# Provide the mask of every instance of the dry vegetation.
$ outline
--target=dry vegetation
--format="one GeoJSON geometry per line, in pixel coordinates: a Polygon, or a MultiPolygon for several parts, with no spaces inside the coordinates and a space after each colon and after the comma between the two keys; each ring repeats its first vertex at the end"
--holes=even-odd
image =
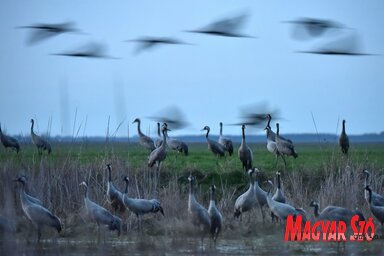
{"type": "MultiPolygon", "coordinates": [[[[124,190],[123,176],[128,175],[133,181],[129,188],[129,194],[135,197],[147,198],[154,197],[160,199],[165,212],[165,218],[159,214],[146,216],[143,223],[144,233],[150,235],[165,235],[172,236],[193,234],[194,230],[186,223],[188,190],[187,177],[191,171],[198,179],[197,199],[208,207],[208,185],[214,180],[218,189],[218,207],[223,213],[225,224],[222,236],[237,234],[242,235],[252,232],[256,235],[264,231],[259,228],[262,221],[259,209],[245,215],[241,223],[233,218],[234,201],[248,186],[247,176],[240,172],[240,161],[238,170],[232,170],[224,164],[210,173],[199,170],[198,163],[187,165],[181,170],[174,170],[171,164],[163,166],[159,185],[156,191],[153,181],[153,170],[146,168],[146,158],[140,160],[140,164],[132,166],[129,157],[124,158],[113,150],[107,150],[85,161],[80,154],[70,154],[59,157],[53,155],[40,157],[34,153],[30,158],[23,158],[10,152],[3,152],[0,174],[0,214],[9,218],[17,227],[17,236],[35,240],[35,232],[27,219],[23,215],[19,199],[19,185],[11,180],[22,174],[28,175],[28,192],[41,199],[44,205],[62,220],[64,227],[61,236],[70,238],[87,236],[96,237],[96,225],[88,220],[84,210],[83,199],[83,188],[78,186],[84,179],[90,183],[89,197],[106,208],[111,209],[105,197],[106,179],[105,163],[111,163],[113,168],[112,175],[114,183],[120,190],[124,190]],[[220,172],[228,174],[222,176],[220,172]]],[[[283,188],[290,203],[297,207],[304,207],[309,217],[314,215],[308,205],[313,200],[319,201],[322,208],[330,204],[360,209],[366,217],[372,216],[364,199],[364,178],[361,172],[366,168],[371,171],[371,186],[376,192],[384,194],[383,186],[384,182],[383,167],[351,160],[337,154],[328,159],[323,159],[322,167],[313,169],[301,166],[294,170],[290,168],[282,173],[283,188]]],[[[136,216],[126,213],[123,217],[125,225],[123,230],[128,230],[128,235],[135,233],[137,226],[136,216]]],[[[272,179],[274,170],[262,170],[261,180],[272,179]]],[[[55,233],[47,229],[43,230],[43,239],[50,232],[55,233]]],[[[171,156],[167,161],[179,161],[171,156]]],[[[270,225],[269,214],[265,225],[270,225]]],[[[199,154],[210,154],[206,150],[199,154]]],[[[375,220],[376,228],[380,224],[375,220]]],[[[233,161],[239,160],[234,156],[233,161]]],[[[265,183],[260,185],[265,188],[265,183]]]]}

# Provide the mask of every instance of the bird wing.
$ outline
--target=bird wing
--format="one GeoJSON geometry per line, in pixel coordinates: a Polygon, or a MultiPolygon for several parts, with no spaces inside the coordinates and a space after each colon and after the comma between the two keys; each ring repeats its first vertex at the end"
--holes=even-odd
{"type": "Polygon", "coordinates": [[[31,203],[25,209],[27,215],[30,220],[34,223],[38,225],[45,225],[57,227],[57,226],[61,226],[59,219],[55,216],[46,208],[40,205],[31,203]]]}

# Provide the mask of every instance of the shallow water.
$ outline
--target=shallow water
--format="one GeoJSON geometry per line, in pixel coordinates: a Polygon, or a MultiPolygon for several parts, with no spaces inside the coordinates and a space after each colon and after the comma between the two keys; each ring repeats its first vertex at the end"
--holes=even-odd
{"type": "Polygon", "coordinates": [[[248,236],[244,235],[229,237],[228,236],[219,238],[215,247],[212,241],[206,238],[203,246],[200,238],[191,238],[185,235],[171,237],[159,236],[138,235],[122,236],[120,238],[108,239],[99,243],[92,239],[78,239],[68,238],[46,239],[41,241],[40,243],[28,241],[25,239],[15,239],[7,238],[0,241],[1,251],[1,255],[194,255],[198,254],[213,255],[263,255],[267,254],[274,255],[335,255],[340,253],[350,255],[384,255],[384,240],[377,240],[370,242],[348,242],[340,244],[335,243],[313,242],[285,242],[282,238],[281,232],[271,232],[270,234],[261,236],[253,234],[248,236]]]}

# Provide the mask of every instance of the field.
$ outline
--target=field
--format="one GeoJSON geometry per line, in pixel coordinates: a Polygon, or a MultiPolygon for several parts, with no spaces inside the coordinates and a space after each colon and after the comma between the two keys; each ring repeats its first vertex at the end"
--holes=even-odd
{"type": "MultiPolygon", "coordinates": [[[[282,226],[270,224],[269,213],[265,224],[258,209],[244,215],[241,222],[233,218],[233,208],[236,198],[249,188],[249,179],[243,172],[236,152],[233,156],[217,159],[207,148],[205,143],[190,144],[188,156],[169,151],[160,171],[160,179],[158,185],[154,180],[155,168],[151,169],[147,168],[147,158],[148,152],[137,144],[110,142],[101,143],[83,142],[52,144],[52,154],[40,156],[32,145],[22,145],[22,151],[17,155],[13,152],[1,149],[0,154],[1,171],[0,188],[0,214],[8,217],[16,227],[15,238],[22,243],[35,243],[36,237],[35,231],[23,214],[18,195],[18,185],[11,180],[23,174],[28,176],[28,192],[41,199],[44,205],[60,218],[65,227],[59,236],[52,230],[46,228],[43,232],[43,239],[50,237],[59,237],[59,241],[86,241],[93,244],[97,237],[96,224],[90,221],[85,214],[83,199],[83,188],[78,186],[84,179],[90,183],[89,198],[111,210],[105,196],[106,184],[106,164],[111,162],[113,182],[120,190],[124,189],[123,177],[128,175],[133,182],[128,192],[132,197],[157,198],[162,202],[166,217],[159,215],[149,215],[143,218],[143,229],[138,236],[136,216],[126,213],[120,216],[124,219],[124,231],[121,238],[117,238],[116,234],[107,232],[109,242],[114,244],[118,241],[133,242],[142,241],[142,236],[165,239],[174,239],[163,243],[174,243],[174,246],[183,248],[177,239],[196,236],[194,229],[186,222],[187,216],[188,184],[187,177],[191,173],[197,177],[197,200],[207,207],[209,202],[208,187],[213,182],[218,188],[217,203],[224,216],[225,222],[223,230],[218,242],[218,247],[231,243],[238,244],[235,239],[249,237],[261,244],[269,243],[263,235],[265,228],[275,231],[264,235],[272,236],[275,241],[282,241],[282,226]]],[[[362,170],[370,169],[372,181],[371,186],[376,192],[384,194],[384,144],[352,144],[349,157],[342,156],[337,145],[327,144],[297,144],[296,149],[299,154],[297,159],[287,158],[287,169],[281,160],[276,164],[275,156],[268,152],[264,144],[252,144],[255,165],[261,172],[259,183],[266,190],[264,181],[268,179],[274,180],[274,174],[279,169],[282,173],[283,189],[289,202],[296,207],[304,207],[309,218],[313,218],[313,211],[309,206],[310,201],[315,200],[320,201],[320,207],[332,204],[360,210],[367,216],[372,216],[364,198],[362,170]]],[[[291,253],[305,253],[305,246],[283,248],[291,253]]],[[[373,247],[363,246],[361,250],[382,250],[376,245],[382,241],[375,241],[373,247]]],[[[252,253],[254,243],[244,244],[245,254],[252,253]]],[[[379,230],[380,225],[375,218],[376,229],[379,230]]],[[[197,237],[194,246],[200,248],[197,237]]],[[[228,250],[228,255],[235,252],[228,250]]],[[[116,251],[111,254],[120,254],[116,251]]]]}

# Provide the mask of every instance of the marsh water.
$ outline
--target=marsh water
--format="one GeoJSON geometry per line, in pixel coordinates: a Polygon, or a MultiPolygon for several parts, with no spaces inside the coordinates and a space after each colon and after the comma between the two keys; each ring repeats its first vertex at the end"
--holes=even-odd
{"type": "Polygon", "coordinates": [[[45,239],[38,243],[35,241],[17,238],[18,239],[4,238],[1,242],[1,255],[195,255],[199,254],[210,255],[264,255],[268,254],[273,255],[334,255],[338,254],[355,255],[384,255],[384,239],[378,239],[371,242],[348,242],[344,243],[326,242],[284,242],[283,235],[280,230],[266,230],[267,235],[251,234],[243,234],[239,236],[227,236],[219,238],[215,246],[211,240],[207,238],[201,244],[201,239],[197,237],[193,238],[184,235],[162,236],[135,235],[123,236],[116,238],[108,238],[99,242],[93,238],[59,238],[45,239]]]}

